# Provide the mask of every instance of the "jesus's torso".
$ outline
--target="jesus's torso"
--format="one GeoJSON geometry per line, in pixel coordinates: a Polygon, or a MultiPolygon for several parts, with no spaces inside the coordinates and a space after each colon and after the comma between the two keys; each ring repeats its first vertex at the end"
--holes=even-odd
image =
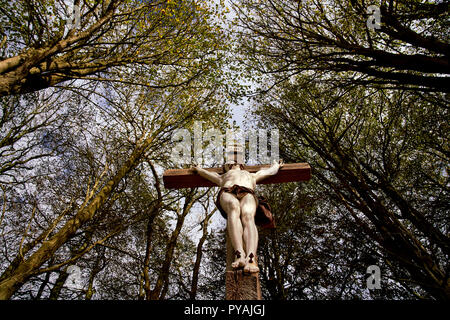
{"type": "Polygon", "coordinates": [[[245,187],[254,190],[256,186],[256,180],[254,176],[249,172],[245,170],[239,170],[234,169],[227,171],[225,174],[221,175],[221,187],[232,187],[233,185],[237,185],[245,187]]]}

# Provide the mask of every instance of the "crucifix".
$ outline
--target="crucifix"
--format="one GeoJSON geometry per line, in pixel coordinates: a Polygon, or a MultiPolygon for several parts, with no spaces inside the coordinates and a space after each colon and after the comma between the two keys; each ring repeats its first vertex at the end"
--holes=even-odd
{"type": "Polygon", "coordinates": [[[254,191],[257,184],[267,184],[306,181],[311,178],[311,167],[306,163],[297,163],[285,164],[281,161],[274,160],[271,165],[246,166],[238,160],[242,158],[242,152],[237,145],[229,152],[234,155],[221,167],[205,169],[195,165],[189,169],[170,169],[165,171],[163,175],[164,186],[169,189],[218,186],[220,188],[217,198],[216,205],[224,218],[227,219],[227,245],[226,300],[261,300],[257,254],[258,235],[257,224],[262,228],[275,228],[274,218],[270,210],[270,206],[263,197],[258,197],[254,191]]]}

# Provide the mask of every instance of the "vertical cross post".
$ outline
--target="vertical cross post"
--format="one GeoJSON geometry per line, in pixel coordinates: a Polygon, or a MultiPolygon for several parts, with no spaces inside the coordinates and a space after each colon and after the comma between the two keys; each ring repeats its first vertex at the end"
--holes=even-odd
{"type": "Polygon", "coordinates": [[[242,268],[235,270],[231,267],[234,257],[234,251],[229,238],[228,233],[226,233],[226,283],[225,300],[262,300],[261,290],[259,276],[259,272],[255,273],[245,273],[242,268]]]}

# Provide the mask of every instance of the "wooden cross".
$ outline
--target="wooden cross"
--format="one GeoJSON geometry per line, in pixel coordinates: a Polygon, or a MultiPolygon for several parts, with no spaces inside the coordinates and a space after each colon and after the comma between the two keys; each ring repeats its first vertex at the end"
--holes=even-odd
{"type": "MultiPolygon", "coordinates": [[[[212,187],[216,186],[215,184],[195,173],[190,169],[167,169],[163,175],[163,182],[166,189],[175,189],[199,187],[212,187]]],[[[259,182],[258,184],[272,184],[292,182],[306,181],[311,178],[311,168],[308,163],[286,163],[278,172],[277,174],[259,182]]],[[[270,167],[270,165],[255,165],[253,166],[244,166],[244,170],[254,173],[264,168],[270,167]]],[[[206,170],[223,174],[223,168],[208,168],[206,170]]]]}
{"type": "MultiPolygon", "coordinates": [[[[233,271],[230,264],[233,260],[233,249],[227,233],[227,256],[226,279],[226,300],[262,300],[259,278],[259,273],[255,273],[245,274],[243,270],[233,271]]],[[[211,187],[218,186],[195,173],[190,169],[167,169],[163,175],[163,182],[166,189],[175,189],[199,187],[211,187]]],[[[273,184],[306,181],[311,178],[311,168],[308,163],[287,163],[279,169],[278,174],[268,177],[257,184],[273,184]]],[[[244,170],[254,173],[261,169],[270,167],[270,165],[257,165],[255,166],[244,166],[244,170]]],[[[221,175],[224,173],[223,168],[208,168],[207,171],[214,171],[221,175]]]]}

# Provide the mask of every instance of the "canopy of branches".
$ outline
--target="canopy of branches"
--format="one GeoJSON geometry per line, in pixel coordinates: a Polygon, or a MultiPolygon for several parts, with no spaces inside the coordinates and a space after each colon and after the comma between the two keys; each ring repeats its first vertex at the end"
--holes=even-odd
{"type": "Polygon", "coordinates": [[[264,299],[450,299],[449,262],[449,128],[448,121],[449,32],[448,1],[391,0],[367,2],[363,0],[242,0],[218,1],[196,0],[94,0],[0,1],[0,299],[223,299],[225,295],[225,222],[214,207],[215,189],[200,188],[177,191],[166,190],[161,183],[162,170],[176,166],[171,159],[173,133],[178,129],[191,129],[196,121],[223,131],[230,127],[231,107],[245,101],[246,127],[279,129],[280,153],[285,162],[309,162],[314,172],[310,182],[257,187],[269,200],[278,226],[274,231],[260,230],[258,257],[264,299]],[[371,290],[367,287],[367,267],[375,265],[381,268],[381,289],[371,290]],[[370,23],[375,12],[379,12],[379,28],[370,23]]]}

